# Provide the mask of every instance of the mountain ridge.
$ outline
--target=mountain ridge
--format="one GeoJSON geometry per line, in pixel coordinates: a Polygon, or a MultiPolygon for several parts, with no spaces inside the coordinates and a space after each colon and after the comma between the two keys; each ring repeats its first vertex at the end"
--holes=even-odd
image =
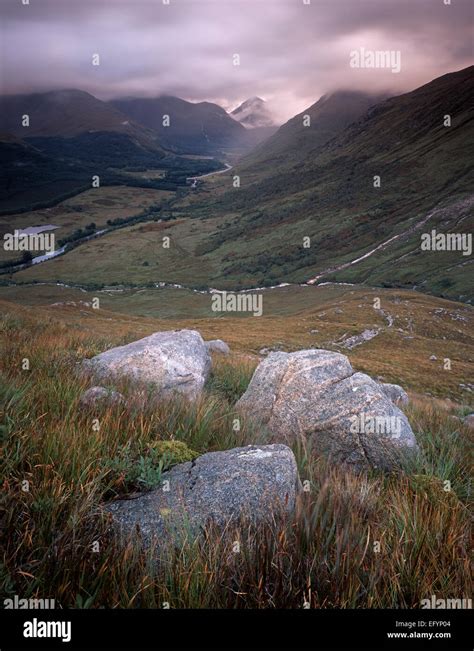
{"type": "Polygon", "coordinates": [[[135,98],[111,100],[109,104],[119,110],[124,114],[156,132],[161,142],[169,148],[175,151],[181,150],[186,153],[213,153],[221,149],[232,145],[244,132],[244,127],[230,117],[224,109],[218,105],[211,102],[192,103],[177,97],[166,95],[162,95],[154,98],[135,98]],[[165,116],[169,116],[169,125],[165,126],[165,116]]]}

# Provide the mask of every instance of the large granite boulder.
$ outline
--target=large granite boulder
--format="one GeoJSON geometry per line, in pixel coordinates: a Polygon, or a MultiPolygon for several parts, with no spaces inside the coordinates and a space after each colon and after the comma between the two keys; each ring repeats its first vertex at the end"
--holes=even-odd
{"type": "Polygon", "coordinates": [[[250,446],[205,454],[190,462],[180,464],[163,473],[161,488],[134,499],[116,501],[106,506],[107,511],[112,514],[116,528],[124,535],[139,531],[143,541],[148,546],[154,539],[160,544],[176,540],[182,531],[191,531],[195,536],[210,522],[223,527],[229,523],[237,522],[242,517],[259,523],[278,514],[290,513],[294,508],[296,497],[300,484],[295,458],[292,451],[286,445],[276,445],[250,446]]]}
{"type": "Polygon", "coordinates": [[[110,349],[84,362],[85,369],[100,377],[117,376],[125,376],[156,389],[162,397],[169,397],[176,393],[183,395],[193,401],[200,395],[211,368],[211,359],[204,341],[198,331],[190,330],[172,331],[158,332],[139,340],[126,345],[110,349]]]}
{"type": "Polygon", "coordinates": [[[259,364],[246,391],[236,405],[236,409],[267,429],[275,441],[311,440],[312,449],[329,456],[334,462],[348,464],[359,470],[370,467],[392,468],[399,460],[400,456],[417,450],[416,440],[406,416],[387,396],[379,383],[363,373],[355,373],[347,357],[339,353],[323,350],[312,349],[289,353],[278,352],[271,354],[259,364]]]}

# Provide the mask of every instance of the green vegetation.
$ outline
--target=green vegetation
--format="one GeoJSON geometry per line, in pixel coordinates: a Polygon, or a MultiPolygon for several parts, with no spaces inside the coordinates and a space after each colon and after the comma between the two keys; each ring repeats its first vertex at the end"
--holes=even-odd
{"type": "Polygon", "coordinates": [[[471,261],[459,251],[443,252],[420,251],[420,237],[423,232],[468,233],[473,230],[472,161],[474,154],[470,108],[474,98],[474,67],[435,80],[422,88],[379,104],[345,130],[340,131],[339,118],[346,115],[347,98],[330,103],[330,114],[313,121],[311,128],[305,128],[300,115],[295,118],[269,140],[237,164],[233,172],[204,182],[210,193],[195,195],[191,204],[182,202],[183,208],[204,219],[219,217],[217,226],[206,242],[192,251],[205,264],[212,264],[214,286],[229,288],[260,286],[280,281],[301,283],[323,272],[323,279],[410,288],[421,287],[423,291],[466,302],[474,298],[466,267],[471,261]],[[400,237],[354,266],[336,269],[366,254],[376,246],[396,236],[400,237]],[[452,127],[442,125],[445,114],[453,115],[452,127]],[[234,188],[231,181],[234,175],[240,176],[240,188],[234,188]],[[374,183],[378,176],[381,182],[378,188],[374,183]]]}
{"type": "MultiPolygon", "coordinates": [[[[151,441],[144,449],[133,450],[133,446],[130,441],[119,448],[116,456],[106,462],[106,467],[110,469],[112,476],[107,478],[113,482],[115,491],[120,486],[126,491],[137,489],[152,489],[157,487],[161,481],[162,472],[177,464],[191,461],[200,455],[189,449],[185,442],[170,440],[151,441]]],[[[140,446],[143,448],[143,441],[140,446]]]]}
{"type": "MultiPolygon", "coordinates": [[[[375,377],[379,376],[415,391],[442,398],[451,398],[462,403],[473,403],[468,383],[472,383],[472,362],[474,358],[474,343],[472,335],[472,307],[406,290],[338,286],[334,285],[277,288],[263,292],[263,317],[256,318],[245,313],[225,314],[213,312],[210,295],[181,289],[137,286],[125,289],[118,285],[106,289],[92,285],[93,278],[87,290],[54,284],[10,285],[0,286],[0,299],[31,306],[45,319],[62,317],[75,329],[79,320],[84,327],[107,335],[114,323],[130,333],[130,341],[160,329],[169,329],[185,327],[196,328],[208,339],[222,338],[234,350],[255,355],[260,349],[276,347],[288,351],[313,347],[345,352],[338,344],[343,336],[359,335],[364,329],[381,328],[378,336],[348,353],[355,367],[375,377]],[[96,298],[100,300],[100,309],[85,308],[96,298]],[[452,360],[449,371],[443,368],[444,358],[452,360]],[[376,298],[380,300],[381,310],[373,309],[376,298]]],[[[7,310],[22,309],[10,303],[7,310]]],[[[229,388],[230,393],[241,390],[229,388]]],[[[151,266],[142,268],[146,273],[151,266]]]]}
{"type": "MultiPolygon", "coordinates": [[[[257,529],[249,524],[220,531],[209,527],[203,539],[187,539],[176,549],[169,549],[154,570],[148,553],[139,549],[132,541],[125,545],[115,538],[100,505],[125,491],[152,489],[166,466],[203,452],[261,442],[261,434],[244,423],[240,432],[234,432],[232,403],[250,375],[236,358],[218,363],[213,378],[204,398],[191,409],[178,400],[138,412],[124,406],[104,407],[100,414],[100,429],[92,428],[90,415],[79,408],[79,397],[87,385],[74,371],[79,360],[136,336],[141,322],[135,320],[132,332],[126,330],[131,324],[108,321],[107,333],[76,318],[75,326],[25,310],[13,310],[3,315],[0,395],[2,496],[0,504],[2,525],[0,591],[5,596],[54,598],[60,607],[161,607],[166,600],[174,608],[301,608],[306,601],[314,608],[353,607],[363,608],[416,607],[428,594],[443,598],[471,593],[469,556],[470,540],[468,449],[472,432],[434,404],[415,401],[408,413],[423,452],[415,467],[387,476],[375,472],[359,476],[343,468],[331,467],[308,446],[294,445],[302,479],[309,481],[310,491],[302,495],[295,513],[287,522],[277,522],[257,529]],[[240,541],[241,554],[230,553],[234,540],[240,541]],[[30,359],[30,371],[22,370],[21,359],[30,359]],[[451,490],[446,491],[444,481],[450,481],[451,490]]],[[[134,389],[124,383],[117,387],[126,395],[134,389]]]]}
{"type": "Polygon", "coordinates": [[[0,141],[0,180],[2,207],[0,215],[7,215],[49,208],[57,205],[70,197],[80,194],[90,188],[93,176],[99,175],[101,186],[124,186],[146,188],[167,191],[175,191],[185,186],[187,177],[202,174],[222,168],[222,163],[216,160],[200,159],[190,159],[169,154],[165,156],[163,150],[147,149],[136,144],[127,134],[110,132],[82,133],[74,137],[36,137],[10,142],[0,141]],[[160,169],[163,174],[154,178],[136,172],[160,169]]]}
{"type": "MultiPolygon", "coordinates": [[[[107,228],[111,221],[116,225],[153,220],[156,214],[165,206],[173,195],[169,192],[151,189],[135,188],[124,186],[91,188],[77,196],[68,199],[53,208],[22,213],[3,217],[0,227],[0,234],[11,233],[16,229],[24,229],[31,226],[53,225],[59,227],[53,231],[56,239],[56,245],[76,241],[85,235],[92,234],[91,224],[95,225],[95,231],[107,228]]],[[[6,251],[0,247],[0,260],[13,264],[18,264],[18,253],[6,251]]]]}

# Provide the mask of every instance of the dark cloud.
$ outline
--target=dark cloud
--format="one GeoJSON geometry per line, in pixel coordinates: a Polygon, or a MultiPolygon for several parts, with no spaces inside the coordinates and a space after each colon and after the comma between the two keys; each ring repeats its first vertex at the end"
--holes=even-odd
{"type": "Polygon", "coordinates": [[[161,0],[33,0],[25,7],[20,0],[0,0],[2,48],[1,80],[3,92],[12,93],[78,87],[105,99],[129,95],[152,96],[160,94],[173,94],[195,101],[208,99],[230,107],[249,96],[258,95],[271,100],[285,118],[313,103],[321,94],[340,87],[393,92],[408,90],[444,73],[470,65],[473,59],[472,45],[473,5],[472,0],[451,0],[451,5],[444,5],[445,0],[312,0],[308,6],[301,0],[171,0],[168,6],[161,0]],[[353,69],[349,64],[351,50],[362,48],[376,50],[400,50],[402,66],[400,73],[395,75],[390,69],[353,69]],[[101,55],[101,66],[91,66],[92,53],[101,55]],[[233,66],[233,54],[240,54],[241,66],[233,66]]]}

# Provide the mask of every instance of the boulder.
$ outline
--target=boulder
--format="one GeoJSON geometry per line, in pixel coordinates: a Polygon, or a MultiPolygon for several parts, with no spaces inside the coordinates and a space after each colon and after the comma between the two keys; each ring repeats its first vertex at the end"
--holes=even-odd
{"type": "Polygon", "coordinates": [[[218,339],[216,340],[212,340],[205,342],[209,352],[213,352],[220,353],[226,355],[230,354],[230,349],[228,345],[223,341],[218,339]]]}
{"type": "Polygon", "coordinates": [[[169,397],[177,393],[191,400],[195,400],[200,395],[211,368],[211,359],[204,341],[198,331],[191,330],[158,332],[139,340],[123,346],[113,348],[84,362],[84,369],[100,377],[124,376],[154,388],[162,397],[169,397]]]}
{"type": "Polygon", "coordinates": [[[279,513],[289,513],[294,509],[296,497],[300,484],[295,458],[292,451],[286,445],[275,445],[251,446],[204,454],[193,461],[177,465],[162,474],[162,487],[135,499],[115,501],[105,507],[112,516],[115,526],[121,534],[126,536],[138,530],[144,543],[148,545],[155,539],[159,542],[176,540],[183,528],[195,535],[211,522],[223,527],[229,523],[234,523],[244,516],[255,522],[261,522],[279,513]]]}
{"type": "Polygon", "coordinates": [[[403,405],[409,405],[409,399],[408,395],[402,387],[398,385],[389,383],[381,383],[382,389],[387,396],[394,404],[403,405]]]}
{"type": "Polygon", "coordinates": [[[91,407],[107,405],[116,405],[125,403],[125,399],[123,395],[118,392],[99,386],[94,386],[83,393],[79,401],[82,407],[91,407]]]}
{"type": "Polygon", "coordinates": [[[341,354],[325,350],[310,349],[291,353],[272,353],[259,364],[246,391],[236,405],[236,409],[267,429],[275,441],[310,440],[313,449],[330,457],[334,462],[347,464],[359,470],[369,467],[391,468],[398,462],[400,455],[417,450],[416,440],[406,417],[400,409],[391,402],[378,382],[363,373],[355,373],[347,357],[341,354]]]}

